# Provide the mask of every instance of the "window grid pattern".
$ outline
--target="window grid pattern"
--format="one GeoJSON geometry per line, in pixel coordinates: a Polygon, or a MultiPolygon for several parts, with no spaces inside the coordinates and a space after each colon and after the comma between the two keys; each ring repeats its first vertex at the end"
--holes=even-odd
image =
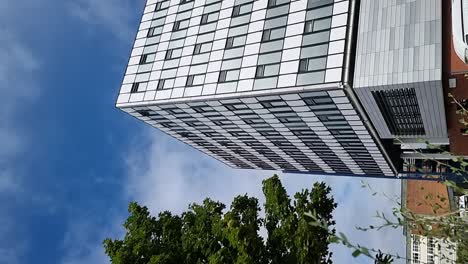
{"type": "Polygon", "coordinates": [[[421,239],[419,236],[415,235],[411,235],[411,242],[412,250],[411,259],[411,263],[416,264],[420,264],[421,262],[420,254],[421,250],[421,239]]]}
{"type": "Polygon", "coordinates": [[[427,240],[427,264],[433,264],[435,263],[436,249],[436,242],[435,238],[433,238],[429,237],[427,240]]]}
{"type": "Polygon", "coordinates": [[[410,135],[414,136],[421,135],[425,135],[425,130],[417,98],[416,92],[414,88],[407,88],[403,89],[396,89],[376,91],[372,92],[374,98],[392,135],[399,136],[406,136],[410,135]]]}
{"type": "Polygon", "coordinates": [[[117,101],[117,106],[161,130],[231,166],[238,168],[349,174],[394,176],[388,164],[342,90],[319,91],[325,88],[337,87],[342,80],[342,68],[347,26],[348,0],[319,0],[298,1],[282,0],[260,1],[244,0],[222,1],[218,0],[166,1],[148,0],[117,101]]]}
{"type": "MultiPolygon", "coordinates": [[[[221,61],[220,70],[217,87],[221,91],[234,91],[236,86],[238,86],[242,65],[242,58],[245,52],[245,46],[247,39],[249,22],[251,17],[254,0],[236,0],[234,3],[233,10],[231,16],[227,33],[227,37],[224,51],[223,52],[223,57],[221,61]]],[[[247,74],[244,70],[243,75],[247,74]]]]}
{"type": "MultiPolygon", "coordinates": [[[[302,51],[304,30],[304,21],[309,12],[319,7],[311,6],[308,1],[260,1],[238,0],[233,1],[203,0],[181,2],[148,0],[131,55],[118,100],[118,104],[147,101],[156,101],[188,97],[249,92],[247,91],[294,87],[310,84],[299,80],[305,78],[298,74],[302,51]],[[205,79],[202,85],[186,86],[188,75],[205,74],[205,79]],[[233,49],[226,49],[227,39],[235,35],[246,37],[236,42],[244,43],[233,49]],[[280,29],[270,34],[280,38],[262,42],[263,33],[267,30],[280,29]],[[219,76],[224,70],[233,81],[229,83],[219,82],[219,76]],[[271,66],[265,68],[262,76],[256,76],[256,64],[271,66]],[[193,54],[197,44],[203,44],[205,50],[199,54],[193,54]],[[158,83],[161,78],[165,81],[164,89],[158,89],[158,83]],[[206,24],[200,24],[204,15],[210,15],[206,24]],[[135,92],[132,88],[133,83],[138,83],[139,89],[135,92]],[[139,63],[145,55],[145,64],[139,63]],[[169,50],[176,53],[166,55],[169,50]]],[[[327,65],[320,74],[322,83],[329,84],[341,82],[341,71],[346,33],[346,18],[349,4],[347,0],[336,0],[330,5],[334,11],[329,16],[331,23],[322,23],[321,28],[328,27],[329,35],[326,41],[330,42],[325,58],[327,65]]]]}
{"type": "Polygon", "coordinates": [[[272,89],[278,86],[278,82],[283,52],[290,7],[290,1],[285,0],[281,1],[270,0],[267,6],[262,35],[262,41],[260,45],[256,66],[254,86],[253,90],[264,89],[272,89]]]}
{"type": "Polygon", "coordinates": [[[393,175],[391,170],[346,97],[342,91],[329,91],[232,99],[182,103],[175,105],[167,105],[127,108],[130,113],[170,135],[235,168],[312,172],[317,173],[333,173],[367,175],[393,175]],[[342,137],[337,137],[333,131],[340,126],[350,127],[342,137]]]}

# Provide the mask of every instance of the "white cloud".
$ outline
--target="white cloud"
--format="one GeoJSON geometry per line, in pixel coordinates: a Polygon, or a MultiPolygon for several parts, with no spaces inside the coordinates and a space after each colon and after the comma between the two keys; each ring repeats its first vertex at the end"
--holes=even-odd
{"type": "Polygon", "coordinates": [[[107,237],[112,237],[123,236],[122,231],[119,227],[124,221],[123,217],[118,216],[110,217],[116,222],[104,224],[95,221],[101,217],[94,215],[90,217],[81,217],[72,221],[69,225],[65,234],[62,246],[66,252],[60,263],[63,264],[77,264],[100,263],[108,263],[109,259],[105,253],[102,244],[103,239],[107,237]]]}
{"type": "Polygon", "coordinates": [[[0,145],[0,199],[6,202],[0,208],[0,257],[0,264],[6,263],[11,264],[21,263],[21,257],[27,248],[27,242],[21,239],[21,230],[12,215],[12,209],[10,199],[17,200],[19,192],[23,192],[21,178],[15,166],[17,159],[26,151],[28,136],[22,128],[22,119],[18,112],[26,109],[27,105],[37,97],[38,89],[35,83],[35,77],[40,66],[38,58],[24,40],[20,38],[21,16],[17,16],[24,4],[20,1],[6,3],[3,0],[0,6],[0,40],[0,145]]]}
{"type": "Polygon", "coordinates": [[[21,257],[25,251],[27,242],[15,238],[19,235],[14,222],[6,213],[5,209],[1,207],[0,212],[0,257],[0,264],[18,264],[22,263],[21,257]]]}
{"type": "MultiPolygon", "coordinates": [[[[264,200],[261,188],[261,181],[275,173],[270,171],[242,170],[231,169],[207,156],[149,127],[143,134],[137,136],[125,158],[128,168],[128,182],[125,186],[125,193],[129,198],[147,206],[154,215],[163,210],[169,210],[177,214],[186,210],[189,203],[200,202],[207,197],[223,202],[228,206],[236,195],[246,193],[259,199],[262,204],[264,200]]],[[[334,216],[337,223],[337,230],[346,234],[352,242],[375,248],[380,248],[390,252],[404,253],[404,240],[401,230],[386,229],[379,232],[358,232],[355,227],[378,223],[374,216],[377,210],[385,212],[389,215],[394,204],[381,195],[372,196],[371,192],[361,187],[361,181],[357,178],[287,174],[281,176],[284,185],[291,196],[302,189],[309,188],[317,181],[324,181],[332,187],[333,195],[338,204],[334,216]]],[[[85,219],[79,219],[70,228],[66,241],[76,241],[78,246],[74,252],[69,252],[62,264],[108,263],[101,242],[104,237],[123,237],[123,230],[119,226],[123,223],[125,216],[115,216],[112,224],[101,231],[102,224],[89,222],[85,219]],[[101,230],[97,236],[91,236],[84,230],[101,230]]],[[[340,245],[332,245],[335,263],[372,263],[366,257],[353,258],[350,250],[340,245]]],[[[376,179],[366,179],[379,193],[384,192],[391,196],[400,195],[399,181],[376,179]]]]}
{"type": "Polygon", "coordinates": [[[12,172],[8,169],[4,169],[0,171],[0,193],[13,193],[17,192],[20,187],[19,184],[14,177],[12,172]]]}
{"type": "Polygon", "coordinates": [[[137,7],[142,7],[144,2],[143,0],[134,1],[136,0],[75,0],[69,3],[69,12],[74,16],[90,26],[96,26],[112,33],[113,35],[121,40],[129,40],[134,35],[135,29],[130,26],[132,20],[135,20],[134,11],[137,7]],[[135,2],[139,3],[136,6],[135,2]]]}
{"type": "Polygon", "coordinates": [[[35,74],[39,67],[38,61],[28,47],[12,33],[6,30],[0,30],[0,112],[0,141],[2,146],[0,149],[0,166],[15,154],[17,154],[22,148],[24,143],[20,131],[16,128],[21,119],[15,112],[21,107],[37,96],[37,90],[32,76],[35,74]]]}
{"type": "Polygon", "coordinates": [[[145,146],[139,145],[132,149],[128,159],[129,177],[127,192],[130,197],[149,207],[153,213],[168,209],[177,213],[185,211],[191,202],[200,202],[207,197],[211,197],[228,205],[235,195],[247,193],[256,196],[261,190],[261,181],[268,176],[272,176],[273,172],[234,170],[191,148],[159,132],[152,130],[149,145],[145,146]]]}
{"type": "MultiPolygon", "coordinates": [[[[265,178],[271,176],[274,172],[250,170],[252,171],[231,169],[207,156],[158,132],[151,132],[150,140],[135,144],[128,158],[129,180],[127,191],[129,196],[144,205],[148,206],[153,214],[163,210],[169,210],[176,213],[186,210],[189,203],[194,202],[200,202],[206,197],[221,201],[228,206],[236,195],[247,193],[258,198],[263,202],[263,195],[261,189],[261,181],[265,178]]],[[[359,244],[392,252],[404,253],[404,240],[401,230],[386,229],[379,232],[367,232],[357,231],[355,227],[371,224],[375,225],[379,222],[373,217],[377,211],[382,211],[391,216],[391,208],[396,205],[379,195],[373,196],[371,192],[361,187],[361,182],[358,178],[303,175],[295,174],[288,174],[281,177],[286,188],[291,196],[302,189],[311,187],[315,181],[324,181],[332,187],[334,197],[338,204],[334,214],[337,225],[337,230],[346,233],[353,242],[359,244]]],[[[400,182],[396,180],[372,179],[365,179],[380,193],[384,192],[391,196],[400,195],[400,182]]],[[[353,260],[350,249],[333,245],[335,263],[367,263],[370,261],[361,257],[353,260]]]]}

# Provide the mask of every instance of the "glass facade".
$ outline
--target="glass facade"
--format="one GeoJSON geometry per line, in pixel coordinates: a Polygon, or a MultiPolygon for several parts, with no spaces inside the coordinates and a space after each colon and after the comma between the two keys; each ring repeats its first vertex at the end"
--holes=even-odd
{"type": "Polygon", "coordinates": [[[299,1],[277,0],[245,0],[223,1],[218,0],[162,1],[148,0],[132,52],[117,102],[118,107],[170,135],[235,168],[276,170],[319,173],[394,176],[390,165],[366,126],[342,87],[349,14],[351,6],[348,0],[317,0],[299,1]]]}

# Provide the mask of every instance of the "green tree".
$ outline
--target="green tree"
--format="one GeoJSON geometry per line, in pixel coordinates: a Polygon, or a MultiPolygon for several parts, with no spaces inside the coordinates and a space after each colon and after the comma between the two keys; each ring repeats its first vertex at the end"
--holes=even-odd
{"type": "Polygon", "coordinates": [[[216,264],[261,264],[331,263],[331,254],[328,248],[329,239],[334,233],[334,229],[325,229],[308,224],[307,212],[312,211],[328,226],[333,226],[332,213],[337,206],[330,194],[331,189],[323,183],[316,183],[311,190],[303,190],[295,194],[293,202],[289,197],[277,175],[263,181],[263,192],[265,196],[264,212],[265,218],[259,216],[261,210],[258,199],[244,195],[235,197],[228,211],[224,204],[206,198],[202,204],[191,204],[186,212],[179,216],[166,212],[161,213],[156,217],[151,216],[147,208],[134,203],[129,204],[129,216],[123,226],[126,230],[126,236],[121,240],[106,239],[103,245],[113,264],[182,264],[199,264],[203,263],[216,264]],[[265,228],[267,234],[265,240],[260,234],[261,228],[265,228]]]}
{"type": "Polygon", "coordinates": [[[269,258],[271,264],[298,263],[331,263],[331,254],[328,249],[328,238],[335,233],[334,228],[328,231],[318,226],[313,226],[309,224],[310,220],[306,213],[313,211],[317,217],[323,221],[329,226],[336,224],[332,219],[332,213],[337,205],[330,196],[331,189],[323,183],[315,183],[311,191],[307,190],[303,190],[295,194],[295,200],[292,206],[290,200],[278,177],[273,177],[263,182],[263,191],[266,197],[265,210],[265,224],[268,234],[266,246],[269,258]]]}

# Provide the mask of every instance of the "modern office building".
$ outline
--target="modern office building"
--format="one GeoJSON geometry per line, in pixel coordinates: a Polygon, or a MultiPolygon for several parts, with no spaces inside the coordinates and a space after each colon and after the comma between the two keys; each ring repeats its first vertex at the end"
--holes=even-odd
{"type": "Polygon", "coordinates": [[[119,108],[199,150],[235,168],[261,169],[328,174],[395,176],[399,170],[399,146],[392,143],[399,136],[410,143],[421,137],[436,142],[448,143],[442,89],[441,58],[441,0],[388,1],[382,0],[187,0],[148,0],[142,18],[117,102],[119,108]]]}
{"type": "Polygon", "coordinates": [[[404,142],[414,142],[414,139],[421,139],[440,144],[448,144],[447,128],[445,114],[442,74],[442,0],[436,0],[394,1],[380,0],[363,0],[360,9],[354,80],[354,88],[359,98],[381,138],[397,138],[404,142]]]}

